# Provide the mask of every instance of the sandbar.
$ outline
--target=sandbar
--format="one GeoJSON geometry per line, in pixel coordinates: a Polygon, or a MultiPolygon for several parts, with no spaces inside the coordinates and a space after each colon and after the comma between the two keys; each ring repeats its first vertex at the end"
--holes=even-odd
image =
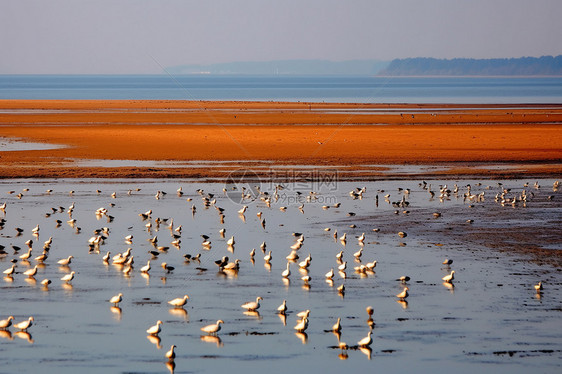
{"type": "Polygon", "coordinates": [[[487,105],[461,104],[381,104],[268,102],[130,100],[0,100],[0,138],[27,142],[57,145],[52,149],[0,150],[0,178],[82,178],[86,177],[113,178],[223,178],[236,169],[249,168],[264,175],[271,166],[282,165],[332,167],[344,170],[340,177],[347,179],[359,178],[368,179],[404,177],[404,173],[392,173],[394,165],[447,165],[447,168],[424,172],[423,177],[456,176],[479,176],[488,178],[525,176],[559,176],[562,171],[562,105],[553,104],[487,105]],[[195,162],[212,161],[214,166],[201,168],[175,167],[173,162],[195,162]],[[103,164],[103,160],[138,160],[139,165],[113,163],[103,164]],[[83,160],[98,160],[98,166],[83,166],[83,160]],[[139,162],[166,161],[167,165],[144,165],[139,162]],[[499,164],[511,167],[486,167],[499,164]]]}

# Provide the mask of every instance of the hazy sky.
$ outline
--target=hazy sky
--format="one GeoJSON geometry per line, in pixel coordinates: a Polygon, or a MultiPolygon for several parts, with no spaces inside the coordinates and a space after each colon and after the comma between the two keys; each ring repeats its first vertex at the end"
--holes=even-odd
{"type": "Polygon", "coordinates": [[[325,59],[329,60],[374,59],[388,60],[407,57],[427,57],[448,58],[461,57],[484,58],[554,55],[562,54],[562,0],[552,0],[288,0],[34,0],[0,0],[0,41],[1,45],[0,74],[31,73],[35,74],[54,73],[68,74],[89,73],[161,73],[162,67],[186,64],[258,60],[263,61],[285,59],[325,59]]]}

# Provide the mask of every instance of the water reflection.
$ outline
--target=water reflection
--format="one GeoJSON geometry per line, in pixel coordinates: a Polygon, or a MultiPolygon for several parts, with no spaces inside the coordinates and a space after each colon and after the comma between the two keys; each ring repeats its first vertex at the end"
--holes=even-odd
{"type": "Polygon", "coordinates": [[[446,282],[442,282],[443,286],[449,290],[451,294],[454,294],[454,289],[455,287],[453,283],[446,282]]]}
{"type": "Polygon", "coordinates": [[[247,316],[254,317],[259,320],[263,319],[258,311],[244,311],[243,314],[247,316]]]}
{"type": "Polygon", "coordinates": [[[295,335],[300,340],[302,344],[306,344],[308,341],[308,335],[304,332],[296,332],[295,335]]]}
{"type": "Polygon", "coordinates": [[[147,335],[147,340],[148,338],[149,342],[155,345],[156,345],[157,349],[161,349],[162,348],[161,343],[161,339],[159,336],[155,335],[147,335]]]}
{"type": "Polygon", "coordinates": [[[122,314],[122,310],[120,307],[116,306],[112,306],[111,305],[110,310],[117,321],[121,321],[122,314]]]}
{"type": "Polygon", "coordinates": [[[216,344],[217,347],[223,347],[224,344],[223,343],[221,338],[217,336],[211,335],[201,335],[200,338],[201,341],[208,343],[212,343],[216,344]]]}
{"type": "Polygon", "coordinates": [[[404,300],[396,300],[397,303],[401,305],[403,309],[408,309],[408,301],[404,300]]]}
{"type": "Polygon", "coordinates": [[[169,361],[165,363],[166,367],[170,372],[172,374],[174,374],[176,365],[174,361],[169,361]]]}
{"type": "Polygon", "coordinates": [[[9,340],[13,340],[13,338],[12,333],[8,330],[0,330],[0,338],[8,339],[9,340]]]}
{"type": "Polygon", "coordinates": [[[185,321],[189,321],[189,317],[188,313],[185,309],[181,308],[171,308],[168,310],[170,314],[176,317],[180,317],[181,318],[185,321]]]}
{"type": "Polygon", "coordinates": [[[15,332],[14,335],[21,339],[26,340],[31,344],[35,343],[31,335],[31,334],[25,331],[17,331],[19,332],[15,332]]]}
{"type": "Polygon", "coordinates": [[[278,313],[278,316],[281,321],[283,324],[283,326],[286,326],[287,325],[286,320],[287,318],[285,314],[282,314],[278,313]]]}
{"type": "Polygon", "coordinates": [[[372,349],[369,347],[358,347],[359,351],[360,351],[367,356],[368,360],[371,360],[372,354],[372,349]]]}

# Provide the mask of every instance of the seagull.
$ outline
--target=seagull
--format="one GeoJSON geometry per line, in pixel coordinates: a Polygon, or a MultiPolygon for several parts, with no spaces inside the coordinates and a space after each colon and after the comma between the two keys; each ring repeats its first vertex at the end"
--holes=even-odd
{"type": "Polygon", "coordinates": [[[240,306],[248,311],[255,311],[260,308],[259,300],[263,300],[261,296],[259,296],[255,299],[257,300],[254,303],[253,301],[244,303],[244,304],[240,306]]]}
{"type": "Polygon", "coordinates": [[[184,295],[184,297],[180,298],[176,298],[172,300],[168,301],[168,305],[169,304],[176,308],[181,308],[186,304],[189,297],[188,295],[184,295]]]}
{"type": "Polygon", "coordinates": [[[152,335],[156,336],[161,332],[161,328],[160,326],[162,323],[162,321],[158,320],[156,324],[145,331],[150,335],[152,335]]]}
{"type": "Polygon", "coordinates": [[[454,278],[455,271],[453,269],[450,274],[443,277],[442,279],[444,282],[451,283],[454,278]]]}
{"type": "Polygon", "coordinates": [[[112,304],[117,307],[118,305],[122,300],[123,293],[120,293],[119,294],[110,298],[109,302],[112,304]]]}
{"type": "Polygon", "coordinates": [[[202,327],[200,330],[206,333],[211,335],[215,335],[221,328],[221,324],[225,322],[221,320],[217,320],[216,324],[212,324],[202,327]]]}
{"type": "Polygon", "coordinates": [[[371,334],[372,336],[372,330],[370,330],[368,334],[365,338],[362,339],[357,343],[359,347],[367,347],[371,345],[372,343],[372,339],[371,334]]]}
{"type": "Polygon", "coordinates": [[[0,321],[0,328],[1,330],[5,330],[6,329],[12,325],[12,321],[14,318],[13,316],[9,316],[7,319],[1,320],[0,321]]]}
{"type": "Polygon", "coordinates": [[[408,292],[409,288],[408,287],[404,287],[403,291],[395,296],[401,300],[405,300],[409,295],[408,292]]]}
{"type": "Polygon", "coordinates": [[[33,323],[34,319],[33,317],[29,317],[28,320],[23,321],[15,324],[13,326],[17,329],[21,331],[27,331],[28,328],[32,326],[32,321],[33,323]]]}
{"type": "Polygon", "coordinates": [[[70,273],[65,275],[60,279],[63,281],[67,283],[68,283],[73,280],[75,273],[75,271],[73,271],[70,273]]]}
{"type": "Polygon", "coordinates": [[[176,356],[174,350],[177,347],[174,345],[172,345],[169,351],[167,351],[165,355],[167,359],[168,357],[169,362],[173,362],[176,356]]]}

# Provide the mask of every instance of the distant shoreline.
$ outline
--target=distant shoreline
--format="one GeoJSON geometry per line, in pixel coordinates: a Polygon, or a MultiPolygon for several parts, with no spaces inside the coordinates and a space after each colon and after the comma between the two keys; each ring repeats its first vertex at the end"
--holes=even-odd
{"type": "Polygon", "coordinates": [[[226,179],[230,173],[238,169],[250,169],[261,178],[271,174],[271,165],[278,167],[285,165],[293,169],[311,168],[340,170],[339,178],[343,180],[420,177],[478,177],[562,176],[562,104],[488,105],[388,104],[204,101],[144,100],[0,100],[0,138],[37,143],[56,144],[61,148],[18,151],[0,151],[0,178],[173,178],[226,179]],[[412,174],[405,170],[392,170],[397,165],[447,165],[412,174]],[[196,167],[193,162],[201,163],[206,167],[196,167]]]}

